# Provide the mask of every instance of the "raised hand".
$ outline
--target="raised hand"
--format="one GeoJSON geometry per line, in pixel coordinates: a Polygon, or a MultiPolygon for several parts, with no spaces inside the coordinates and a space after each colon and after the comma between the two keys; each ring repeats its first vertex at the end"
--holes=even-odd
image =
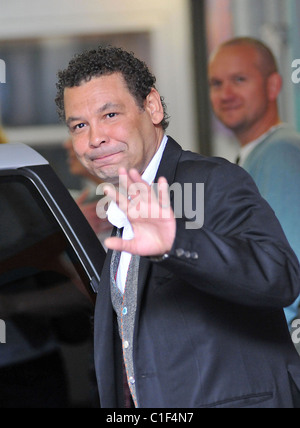
{"type": "Polygon", "coordinates": [[[113,237],[106,240],[105,245],[112,250],[123,251],[133,254],[143,256],[160,256],[170,251],[174,242],[176,231],[176,221],[170,203],[167,180],[161,176],[156,186],[158,191],[158,196],[153,187],[148,185],[141,177],[137,170],[132,169],[128,172],[123,168],[119,169],[120,184],[120,188],[117,189],[110,185],[104,185],[103,190],[106,195],[116,202],[119,207],[126,215],[131,224],[135,237],[131,240],[125,240],[113,237]]]}

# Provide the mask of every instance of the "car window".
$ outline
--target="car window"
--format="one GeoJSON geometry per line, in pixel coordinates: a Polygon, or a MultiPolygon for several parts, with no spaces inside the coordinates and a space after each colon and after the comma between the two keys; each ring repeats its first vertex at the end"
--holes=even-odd
{"type": "Polygon", "coordinates": [[[10,287],[23,287],[35,278],[55,273],[66,277],[74,282],[79,286],[87,280],[75,252],[41,196],[31,181],[22,176],[1,176],[0,181],[0,293],[6,290],[12,291],[10,287]]]}

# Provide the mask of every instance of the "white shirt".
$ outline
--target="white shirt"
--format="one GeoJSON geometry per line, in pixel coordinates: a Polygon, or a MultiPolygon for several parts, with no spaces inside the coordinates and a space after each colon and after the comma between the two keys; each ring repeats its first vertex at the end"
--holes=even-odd
{"type": "MultiPolygon", "coordinates": [[[[111,202],[111,203],[107,211],[107,215],[109,222],[119,229],[124,228],[123,233],[123,239],[127,240],[131,240],[134,236],[134,234],[130,223],[126,216],[120,209],[115,202],[111,202]]],[[[152,184],[156,176],[168,139],[168,137],[164,136],[159,148],[152,159],[142,176],[142,179],[150,185],[152,184]]],[[[122,252],[118,269],[116,281],[118,287],[122,293],[124,293],[128,269],[131,259],[132,255],[126,252],[122,252]]]]}

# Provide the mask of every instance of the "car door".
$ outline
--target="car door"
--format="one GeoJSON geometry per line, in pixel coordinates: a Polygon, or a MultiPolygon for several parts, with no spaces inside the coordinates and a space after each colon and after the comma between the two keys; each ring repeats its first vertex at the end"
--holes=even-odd
{"type": "Polygon", "coordinates": [[[0,291],[19,284],[24,284],[25,280],[41,273],[55,272],[66,276],[95,302],[106,253],[94,232],[71,196],[45,159],[28,146],[20,144],[0,145],[0,291]]]}

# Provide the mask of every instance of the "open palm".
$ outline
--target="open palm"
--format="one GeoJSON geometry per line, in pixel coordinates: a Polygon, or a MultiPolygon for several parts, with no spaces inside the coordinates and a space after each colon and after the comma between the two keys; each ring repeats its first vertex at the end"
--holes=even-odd
{"type": "Polygon", "coordinates": [[[161,177],[156,186],[157,192],[142,179],[137,170],[131,170],[128,172],[124,169],[120,169],[120,187],[118,190],[110,186],[103,186],[105,194],[115,201],[120,208],[126,215],[131,224],[134,234],[133,240],[125,240],[113,237],[106,240],[105,245],[112,250],[123,251],[136,255],[145,256],[157,256],[165,254],[171,250],[175,238],[176,228],[176,223],[173,211],[171,207],[168,189],[168,184],[165,178],[161,177]]]}

